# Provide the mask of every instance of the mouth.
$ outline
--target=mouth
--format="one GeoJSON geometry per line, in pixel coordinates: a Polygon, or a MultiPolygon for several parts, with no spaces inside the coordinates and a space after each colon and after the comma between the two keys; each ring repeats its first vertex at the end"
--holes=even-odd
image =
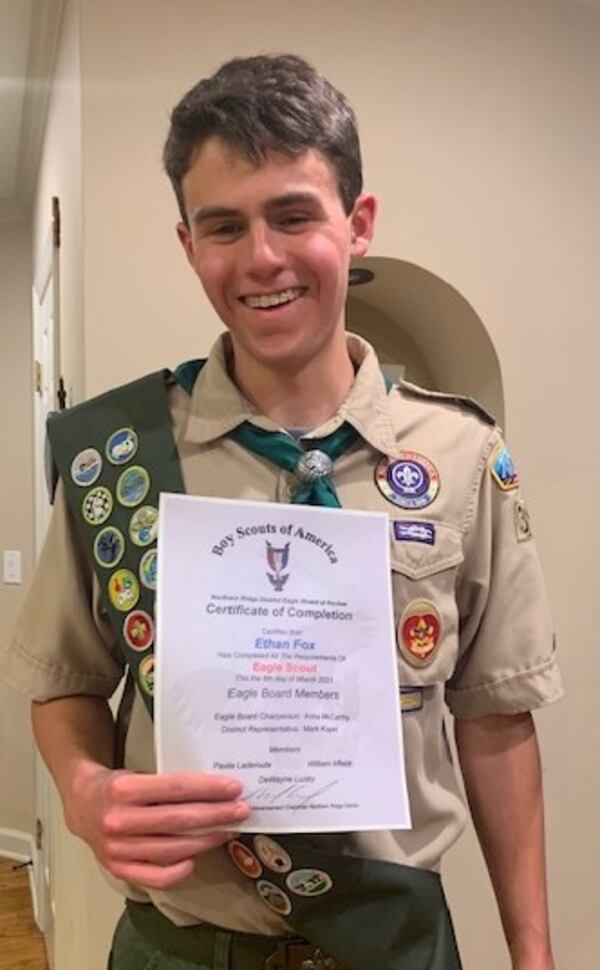
{"type": "Polygon", "coordinates": [[[240,300],[246,306],[252,309],[271,309],[295,302],[305,291],[306,287],[292,287],[276,293],[250,295],[241,297],[240,300]]]}

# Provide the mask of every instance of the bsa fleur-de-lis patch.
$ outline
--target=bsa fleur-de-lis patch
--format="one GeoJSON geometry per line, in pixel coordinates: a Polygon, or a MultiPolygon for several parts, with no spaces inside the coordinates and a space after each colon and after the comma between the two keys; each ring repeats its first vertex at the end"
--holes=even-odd
{"type": "Polygon", "coordinates": [[[289,573],[284,573],[289,560],[289,549],[290,543],[288,543],[282,548],[276,549],[266,540],[267,552],[266,551],[268,565],[271,571],[266,574],[275,591],[282,591],[289,577],[289,573]]]}

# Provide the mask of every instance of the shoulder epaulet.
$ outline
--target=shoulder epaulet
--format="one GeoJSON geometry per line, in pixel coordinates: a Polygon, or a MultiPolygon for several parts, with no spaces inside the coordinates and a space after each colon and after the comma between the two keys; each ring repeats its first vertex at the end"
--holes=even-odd
{"type": "Polygon", "coordinates": [[[398,388],[410,396],[441,403],[445,403],[468,409],[475,413],[486,423],[493,426],[497,424],[496,419],[477,401],[471,397],[450,393],[446,393],[427,389],[403,380],[398,382],[398,388]]]}

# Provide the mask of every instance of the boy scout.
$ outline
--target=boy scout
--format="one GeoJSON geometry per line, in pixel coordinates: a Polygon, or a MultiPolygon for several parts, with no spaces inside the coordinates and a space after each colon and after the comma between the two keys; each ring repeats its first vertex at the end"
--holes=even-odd
{"type": "Polygon", "coordinates": [[[540,764],[531,710],[556,699],[561,693],[538,562],[516,471],[494,422],[475,404],[406,385],[387,389],[371,347],[343,330],[350,260],[366,253],[374,231],[375,199],[363,191],[359,145],[353,112],[343,96],[299,57],[235,59],[190,90],[173,112],[164,158],[182,216],[176,229],[186,257],[227,329],[202,368],[198,361],[75,408],[50,431],[60,475],[51,527],[27,603],[2,662],[5,679],[32,697],[35,735],[61,794],[67,826],[87,842],[129,900],[110,955],[112,968],[321,968],[442,970],[460,965],[437,874],[442,856],[465,826],[465,807],[445,730],[445,705],[455,714],[457,743],[467,794],[498,902],[514,970],[553,970],[547,922],[540,764]],[[321,500],[300,458],[308,452],[332,504],[389,513],[393,590],[412,831],[364,832],[285,839],[235,837],[236,826],[250,814],[235,778],[200,774],[156,775],[152,739],[153,603],[157,563],[155,503],[160,489],[182,489],[202,495],[285,502],[321,500]],[[138,680],[135,695],[127,689],[117,732],[107,703],[127,664],[138,680]],[[306,907],[285,876],[292,867],[305,869],[313,898],[306,907]],[[123,760],[116,754],[125,733],[123,760]]]}

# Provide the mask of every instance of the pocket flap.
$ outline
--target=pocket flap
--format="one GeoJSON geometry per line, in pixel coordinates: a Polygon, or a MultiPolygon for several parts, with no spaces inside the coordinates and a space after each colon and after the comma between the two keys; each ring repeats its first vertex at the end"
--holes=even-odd
{"type": "Polygon", "coordinates": [[[393,520],[390,524],[391,561],[391,569],[415,580],[421,579],[455,566],[462,562],[464,557],[461,532],[451,526],[441,523],[432,523],[434,530],[434,543],[396,538],[396,531],[393,520]]]}

